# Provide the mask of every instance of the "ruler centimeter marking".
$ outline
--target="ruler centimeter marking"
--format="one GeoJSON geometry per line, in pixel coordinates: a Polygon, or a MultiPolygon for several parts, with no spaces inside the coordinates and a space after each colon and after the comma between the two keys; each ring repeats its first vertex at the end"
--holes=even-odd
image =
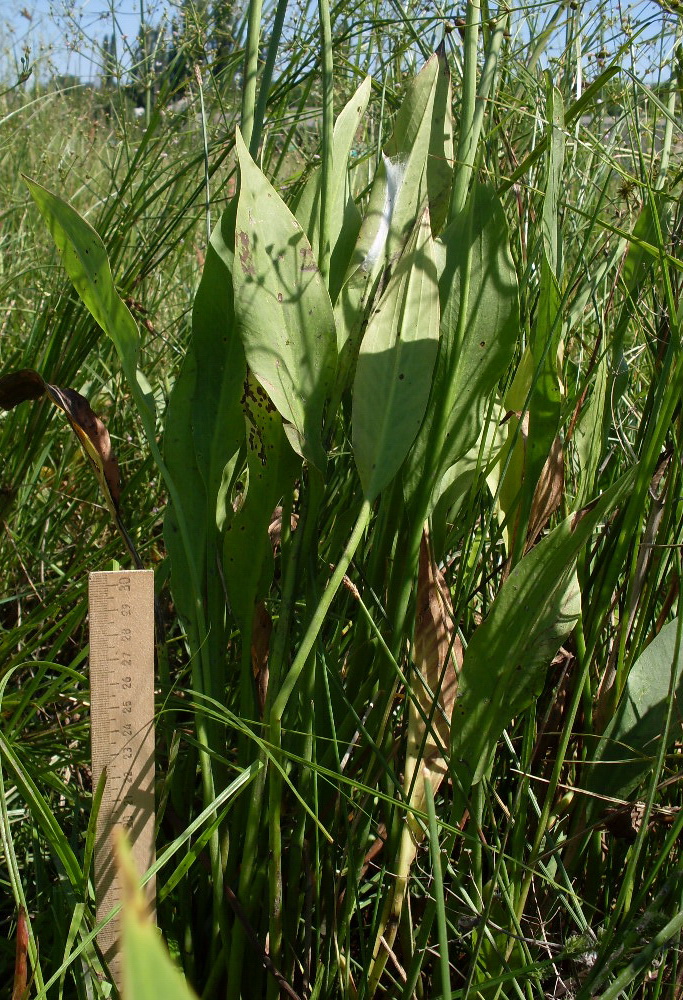
{"type": "MultiPolygon", "coordinates": [[[[89,575],[91,727],[93,787],[97,785],[104,768],[107,775],[97,823],[94,857],[94,876],[97,922],[102,921],[123,898],[121,880],[115,864],[113,834],[115,827],[123,828],[129,841],[138,874],[143,875],[154,862],[155,799],[154,794],[154,573],[143,571],[94,572],[89,575]]],[[[120,934],[120,915],[111,920],[98,936],[98,942],[116,986],[121,991],[120,934]]],[[[153,878],[144,886],[150,914],[154,913],[155,886],[153,878]]]]}

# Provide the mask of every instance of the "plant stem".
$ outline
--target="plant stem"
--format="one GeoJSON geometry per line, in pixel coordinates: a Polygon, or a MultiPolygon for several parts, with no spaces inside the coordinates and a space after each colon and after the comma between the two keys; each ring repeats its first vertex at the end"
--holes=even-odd
{"type": "MultiPolygon", "coordinates": [[[[302,673],[332,603],[361,540],[371,514],[371,502],[366,499],[363,503],[359,516],[350,538],[316,609],[294,661],[274,701],[270,714],[269,740],[276,762],[281,758],[282,744],[281,720],[290,697],[302,673]]],[[[270,920],[270,955],[276,965],[280,965],[280,952],[282,937],[282,888],[281,884],[282,834],[280,822],[282,785],[281,769],[271,767],[269,804],[270,848],[271,861],[270,870],[271,915],[270,920]]]]}
{"type": "Polygon", "coordinates": [[[262,133],[266,110],[275,64],[278,49],[288,5],[288,0],[278,0],[276,12],[271,31],[265,65],[262,73],[258,101],[254,117],[252,135],[249,144],[251,154],[253,158],[257,157],[262,133]]]}
{"type": "Polygon", "coordinates": [[[432,785],[429,779],[425,774],[424,779],[425,798],[429,823],[429,843],[434,880],[434,894],[436,901],[436,913],[439,942],[439,959],[441,975],[441,995],[444,1000],[451,999],[448,931],[446,918],[443,877],[437,822],[432,785]]]}
{"type": "Polygon", "coordinates": [[[322,147],[322,160],[320,204],[319,268],[324,281],[328,285],[331,248],[330,244],[331,234],[331,188],[333,164],[333,133],[334,123],[333,100],[333,68],[332,35],[329,0],[318,0],[322,51],[322,96],[323,100],[322,117],[323,126],[322,147]]]}
{"type": "Polygon", "coordinates": [[[461,212],[465,203],[477,141],[474,131],[475,125],[475,109],[477,74],[477,60],[481,15],[479,0],[467,0],[466,21],[464,41],[464,57],[459,137],[456,158],[456,170],[452,192],[450,217],[453,218],[461,212]]]}
{"type": "Polygon", "coordinates": [[[242,95],[241,116],[241,131],[245,143],[249,148],[252,158],[256,159],[258,152],[252,145],[252,137],[254,133],[256,93],[256,83],[258,71],[258,60],[262,13],[262,0],[249,0],[247,40],[245,50],[244,74],[242,95]]]}
{"type": "Polygon", "coordinates": [[[463,114],[457,154],[457,165],[451,201],[450,218],[454,218],[464,210],[469,186],[473,171],[488,99],[492,89],[508,19],[507,14],[500,18],[491,37],[476,97],[473,92],[476,85],[477,53],[477,33],[478,24],[471,26],[472,40],[466,27],[464,77],[464,85],[467,89],[467,107],[465,110],[465,90],[463,94],[463,114]]]}
{"type": "Polygon", "coordinates": [[[371,502],[365,498],[355,526],[342,555],[328,583],[292,665],[273,704],[270,717],[271,727],[274,721],[279,725],[288,701],[302,672],[309,654],[323,625],[331,604],[341,584],[361,540],[371,514],[371,502]]]}

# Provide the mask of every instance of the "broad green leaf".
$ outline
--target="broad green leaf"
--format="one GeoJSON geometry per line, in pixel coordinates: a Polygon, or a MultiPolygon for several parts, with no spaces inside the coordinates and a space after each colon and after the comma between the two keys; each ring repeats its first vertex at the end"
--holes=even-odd
{"type": "Polygon", "coordinates": [[[70,205],[38,183],[24,177],[30,192],[49,228],[69,276],[77,292],[97,323],[114,343],[128,382],[135,382],[139,345],[139,333],[134,318],[116,290],[104,244],[96,232],[70,205]]]}
{"type": "Polygon", "coordinates": [[[599,525],[627,495],[635,476],[632,469],[590,507],[565,519],[517,564],[503,585],[486,619],[475,632],[465,654],[452,721],[452,765],[461,782],[464,793],[482,778],[488,767],[497,742],[505,727],[537,697],[543,687],[548,666],[556,652],[572,631],[581,609],[580,594],[575,568],[577,555],[599,525]]]}
{"type": "Polygon", "coordinates": [[[222,507],[217,511],[217,503],[226,465],[233,462],[244,441],[244,422],[241,404],[246,368],[242,344],[236,329],[232,282],[236,204],[236,199],[229,204],[211,235],[201,280],[194,300],[192,316],[192,346],[196,361],[196,384],[201,389],[193,394],[191,410],[191,430],[198,468],[204,482],[207,500],[207,524],[220,528],[227,513],[222,507]]]}
{"type": "Polygon", "coordinates": [[[115,839],[116,861],[123,889],[123,909],[121,919],[121,960],[122,994],[127,1000],[157,1000],[160,996],[166,1000],[196,1000],[195,995],[186,982],[181,972],[173,963],[163,943],[159,930],[149,918],[146,899],[140,887],[128,844],[122,831],[118,830],[119,836],[115,839]]]}
{"type": "Polygon", "coordinates": [[[439,306],[435,263],[428,214],[427,210],[395,269],[384,294],[370,320],[361,346],[353,389],[353,440],[354,454],[366,498],[372,501],[396,475],[420,427],[429,395],[438,342],[439,306]]]}
{"type": "Polygon", "coordinates": [[[236,206],[234,201],[228,207],[211,235],[201,280],[195,298],[192,316],[192,337],[183,366],[171,394],[166,422],[165,441],[166,462],[178,490],[191,542],[193,560],[202,594],[193,594],[187,558],[180,540],[174,506],[168,506],[165,522],[165,537],[171,561],[171,587],[176,605],[186,624],[190,627],[198,599],[202,601],[209,626],[208,654],[212,662],[218,663],[224,652],[225,599],[217,555],[221,547],[220,534],[226,517],[224,479],[234,467],[245,437],[241,400],[246,367],[241,342],[235,329],[231,271],[234,252],[234,223],[236,206]]]}
{"type": "Polygon", "coordinates": [[[448,217],[453,177],[454,149],[451,76],[443,42],[437,50],[438,68],[427,167],[427,191],[432,231],[434,235],[439,234],[448,217]]]}
{"type": "Polygon", "coordinates": [[[423,209],[427,194],[426,169],[430,143],[439,65],[438,57],[434,53],[410,84],[397,114],[392,134],[383,148],[381,161],[374,179],[358,242],[351,265],[352,270],[359,268],[367,275],[378,274],[385,262],[400,254],[423,209]]]}
{"type": "MultiPolygon", "coordinates": [[[[437,489],[445,472],[462,458],[475,443],[480,433],[491,394],[511,362],[519,330],[517,279],[509,248],[507,222],[495,192],[489,187],[476,185],[471,194],[471,210],[452,223],[436,243],[441,245],[444,261],[439,288],[442,309],[439,350],[427,414],[404,471],[404,492],[409,503],[430,484],[437,489]]],[[[429,514],[435,500],[431,496],[424,515],[429,514]]]]}
{"type": "MultiPolygon", "coordinates": [[[[673,670],[675,703],[669,740],[671,744],[680,739],[683,719],[683,648],[676,649],[678,618],[666,624],[640,655],[631,669],[615,714],[602,735],[587,771],[585,786],[588,791],[625,800],[651,773],[663,737],[668,708],[669,689],[673,670]]],[[[599,801],[591,800],[589,811],[593,811],[599,805],[599,801]]]]}
{"type": "Polygon", "coordinates": [[[558,348],[562,331],[561,310],[561,296],[556,276],[552,271],[547,257],[544,252],[541,262],[541,283],[535,323],[532,328],[530,341],[535,377],[532,382],[532,389],[529,405],[529,429],[527,449],[527,460],[524,479],[528,504],[527,515],[533,493],[550,448],[558,432],[561,407],[561,394],[558,373],[558,348]]]}
{"type": "Polygon", "coordinates": [[[273,567],[272,549],[268,531],[274,509],[295,476],[299,463],[285,436],[280,415],[262,387],[250,374],[244,384],[242,401],[243,417],[247,426],[247,464],[248,474],[245,497],[240,508],[227,525],[224,534],[223,563],[225,582],[232,613],[243,630],[252,616],[255,602],[266,595],[272,579],[273,567]]]}
{"type": "Polygon", "coordinates": [[[136,914],[125,910],[122,921],[122,966],[125,996],[133,1000],[157,1000],[162,997],[166,1000],[196,1000],[196,994],[191,990],[178,967],[174,965],[164,945],[159,932],[156,927],[136,914]]]}
{"type": "Polygon", "coordinates": [[[564,159],[565,144],[564,129],[564,110],[561,92],[553,86],[548,73],[547,113],[548,118],[549,150],[546,185],[541,222],[541,228],[544,249],[552,271],[558,278],[562,272],[562,245],[560,221],[560,209],[562,174],[564,159]]]}
{"type": "Polygon", "coordinates": [[[336,363],[335,325],[330,299],[317,267],[310,244],[296,220],[251,158],[238,130],[237,151],[241,174],[241,182],[236,224],[236,251],[233,272],[236,317],[248,365],[290,427],[286,429],[290,440],[301,454],[319,468],[324,468],[326,458],[321,439],[323,410],[334,378],[336,363]]]}
{"type": "MultiPolygon", "coordinates": [[[[379,278],[386,264],[395,260],[402,251],[428,200],[428,159],[438,143],[433,134],[440,138],[443,159],[449,156],[445,144],[449,129],[445,123],[450,111],[445,105],[447,93],[440,71],[440,55],[434,54],[409,86],[397,116],[392,135],[385,145],[374,179],[359,236],[335,309],[340,360],[338,379],[338,387],[343,390],[351,381],[363,327],[379,278]],[[437,94],[443,103],[437,107],[437,94]]],[[[443,194],[438,170],[432,182],[438,207],[443,194]]]]}
{"type": "MultiPolygon", "coordinates": [[[[348,189],[349,157],[368,104],[371,88],[371,79],[368,75],[337,118],[334,129],[331,175],[330,245],[333,253],[341,232],[349,196],[348,189]]],[[[320,220],[320,201],[322,170],[320,165],[311,174],[298,201],[295,215],[308,238],[317,260],[320,220]]]]}

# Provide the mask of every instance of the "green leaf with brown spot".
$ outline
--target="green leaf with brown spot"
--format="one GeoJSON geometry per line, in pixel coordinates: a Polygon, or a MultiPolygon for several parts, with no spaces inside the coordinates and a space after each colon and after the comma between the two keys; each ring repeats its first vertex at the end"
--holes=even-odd
{"type": "Polygon", "coordinates": [[[334,377],[337,357],[335,326],[331,303],[309,242],[299,224],[252,159],[238,131],[237,149],[241,178],[236,224],[236,243],[233,273],[236,318],[248,365],[289,426],[286,430],[291,443],[305,458],[321,469],[325,467],[326,457],[322,443],[323,412],[334,377]]]}

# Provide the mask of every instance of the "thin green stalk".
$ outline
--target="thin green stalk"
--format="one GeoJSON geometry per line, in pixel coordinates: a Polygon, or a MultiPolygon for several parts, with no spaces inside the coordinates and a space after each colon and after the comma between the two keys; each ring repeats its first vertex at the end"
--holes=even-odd
{"type": "MultiPolygon", "coordinates": [[[[295,602],[295,595],[309,515],[317,520],[317,507],[320,490],[317,483],[315,470],[311,470],[310,488],[304,491],[297,531],[290,540],[290,519],[293,499],[290,493],[283,507],[283,515],[282,542],[282,551],[285,562],[283,591],[280,606],[280,613],[271,645],[269,661],[270,675],[264,717],[269,718],[270,704],[279,688],[282,668],[286,659],[287,645],[295,602]],[[311,514],[311,507],[316,508],[311,514]]],[[[253,875],[257,859],[259,838],[263,820],[263,806],[268,768],[268,758],[263,750],[260,755],[264,767],[260,779],[255,782],[252,795],[248,804],[244,842],[241,859],[238,897],[244,906],[250,897],[253,875]]],[[[239,998],[240,994],[246,937],[240,923],[236,921],[233,931],[228,974],[228,998],[239,998]]],[[[269,795],[274,794],[270,785],[269,795]]],[[[247,669],[245,658],[243,669],[247,669]]]]}
{"type": "MultiPolygon", "coordinates": [[[[249,144],[252,157],[256,157],[260,144],[267,104],[273,76],[278,49],[281,37],[288,5],[288,0],[279,0],[271,31],[265,65],[262,72],[259,90],[259,95],[254,117],[252,137],[249,144]]],[[[283,152],[288,148],[289,144],[283,143],[283,152]]]]}
{"type": "Polygon", "coordinates": [[[478,46],[481,20],[480,0],[467,0],[464,42],[463,74],[460,110],[460,127],[456,160],[456,169],[452,192],[450,217],[454,218],[464,209],[477,142],[475,134],[475,110],[477,83],[478,46]]]}
{"type": "Polygon", "coordinates": [[[676,914],[627,965],[608,988],[595,999],[598,1000],[616,1000],[620,995],[634,980],[638,974],[652,964],[658,954],[683,928],[683,911],[676,914]]]}
{"type": "MultiPolygon", "coordinates": [[[[271,768],[269,783],[269,811],[268,815],[270,848],[269,871],[269,953],[275,965],[279,967],[281,963],[282,937],[283,922],[282,918],[283,896],[282,873],[282,848],[281,825],[282,791],[282,776],[279,768],[271,768]]],[[[281,728],[279,719],[271,722],[271,739],[274,746],[281,746],[281,728]]],[[[280,996],[278,983],[271,978],[268,983],[267,994],[269,1000],[276,1000],[280,996]]]]}
{"type": "MultiPolygon", "coordinates": [[[[537,826],[536,833],[531,850],[527,867],[520,889],[515,912],[516,921],[521,922],[529,893],[541,852],[541,846],[546,834],[557,787],[565,760],[568,746],[573,732],[574,722],[583,697],[585,682],[589,672],[590,658],[579,659],[580,670],[575,684],[570,705],[565,719],[563,728],[555,755],[555,760],[537,826]]],[[[515,943],[511,941],[506,952],[508,958],[515,943]]],[[[581,618],[576,628],[580,628],[581,618]]]]}
{"type": "Polygon", "coordinates": [[[7,798],[4,783],[2,764],[0,759],[0,837],[13,895],[18,905],[22,906],[26,912],[26,918],[28,930],[28,954],[38,989],[44,989],[44,983],[40,961],[32,924],[28,914],[28,909],[22,883],[20,869],[14,849],[11,832],[11,826],[7,806],[7,798]]]}
{"type": "MultiPolygon", "coordinates": [[[[176,515],[177,522],[185,551],[195,597],[194,603],[196,635],[191,636],[193,687],[198,691],[212,692],[211,665],[208,655],[207,630],[201,590],[193,557],[193,549],[180,497],[175,483],[164,461],[156,438],[153,412],[136,378],[130,378],[128,383],[144,429],[150,451],[167,487],[176,515]]],[[[197,709],[195,716],[204,806],[209,806],[215,799],[215,788],[210,751],[211,743],[207,718],[202,710],[197,709]]],[[[223,872],[219,832],[217,828],[210,840],[214,918],[214,928],[224,927],[223,872]]]]}
{"type": "MultiPolygon", "coordinates": [[[[457,156],[457,164],[451,200],[450,218],[454,218],[464,210],[470,182],[473,173],[488,100],[498,67],[500,54],[508,21],[508,14],[500,18],[491,37],[479,85],[473,105],[466,110],[471,117],[462,119],[457,156]]],[[[476,37],[473,43],[474,52],[472,56],[466,27],[464,77],[463,83],[467,82],[468,89],[467,98],[470,102],[469,88],[471,75],[476,80],[476,37]],[[470,64],[469,59],[473,59],[473,69],[470,64]]]]}
{"type": "Polygon", "coordinates": [[[202,133],[204,156],[205,209],[206,234],[207,246],[210,242],[212,230],[210,204],[211,204],[210,193],[210,174],[209,159],[208,138],[206,124],[206,116],[201,69],[199,65],[195,65],[194,72],[199,92],[200,101],[202,133]]]}
{"type": "Polygon", "coordinates": [[[320,215],[319,268],[324,281],[328,283],[329,277],[332,201],[331,196],[334,114],[333,103],[334,95],[332,35],[329,0],[318,0],[322,50],[322,97],[323,101],[322,114],[323,129],[322,142],[322,164],[320,198],[320,215]]]}
{"type": "Polygon", "coordinates": [[[445,906],[443,876],[436,813],[432,786],[429,778],[425,776],[424,781],[425,798],[429,824],[429,843],[434,881],[434,894],[436,902],[436,916],[439,941],[439,961],[441,976],[442,1000],[451,1000],[449,950],[449,940],[445,906]]]}
{"type": "MultiPolygon", "coordinates": [[[[608,925],[601,943],[601,952],[603,956],[614,946],[614,941],[619,921],[623,914],[629,911],[634,889],[637,864],[649,833],[649,820],[655,800],[659,779],[663,769],[668,745],[668,736],[671,731],[674,711],[677,675],[676,666],[678,662],[683,634],[683,617],[679,616],[673,657],[667,702],[667,713],[664,725],[664,730],[658,742],[657,758],[655,762],[641,823],[635,842],[629,854],[627,866],[620,884],[619,892],[610,914],[608,925]]],[[[635,966],[633,975],[642,966],[635,966]]],[[[599,969],[602,963],[596,963],[595,969],[599,969]]],[[[591,975],[590,981],[595,982],[595,976],[591,975]]]]}
{"type": "MultiPolygon", "coordinates": [[[[253,879],[258,847],[258,841],[261,828],[263,800],[268,769],[266,765],[267,759],[264,752],[259,758],[263,765],[254,782],[246,824],[237,897],[243,903],[250,898],[250,891],[253,891],[253,879]]],[[[226,1000],[239,1000],[242,994],[242,975],[246,934],[241,921],[235,920],[233,926],[228,964],[226,1000]]]]}
{"type": "Polygon", "coordinates": [[[252,158],[256,159],[258,152],[258,148],[253,148],[252,141],[254,134],[257,74],[262,14],[262,0],[250,0],[248,14],[248,27],[245,51],[244,73],[241,112],[241,131],[245,143],[249,148],[252,158]]]}
{"type": "MultiPolygon", "coordinates": [[[[307,662],[330,607],[365,531],[371,512],[371,502],[365,500],[351,536],[316,609],[294,661],[275,699],[270,712],[269,740],[275,760],[281,758],[282,746],[281,720],[289,699],[307,662]]],[[[280,952],[282,937],[282,871],[281,867],[282,847],[281,812],[282,782],[281,773],[278,768],[271,768],[269,821],[270,835],[270,901],[271,905],[270,924],[270,954],[276,965],[280,963],[280,952]]]]}
{"type": "Polygon", "coordinates": [[[270,715],[270,722],[280,723],[288,701],[296,685],[315,642],[322,627],[332,602],[340,586],[362,538],[370,517],[372,506],[370,501],[365,498],[355,526],[342,555],[328,583],[291,667],[273,704],[270,715]]]}

